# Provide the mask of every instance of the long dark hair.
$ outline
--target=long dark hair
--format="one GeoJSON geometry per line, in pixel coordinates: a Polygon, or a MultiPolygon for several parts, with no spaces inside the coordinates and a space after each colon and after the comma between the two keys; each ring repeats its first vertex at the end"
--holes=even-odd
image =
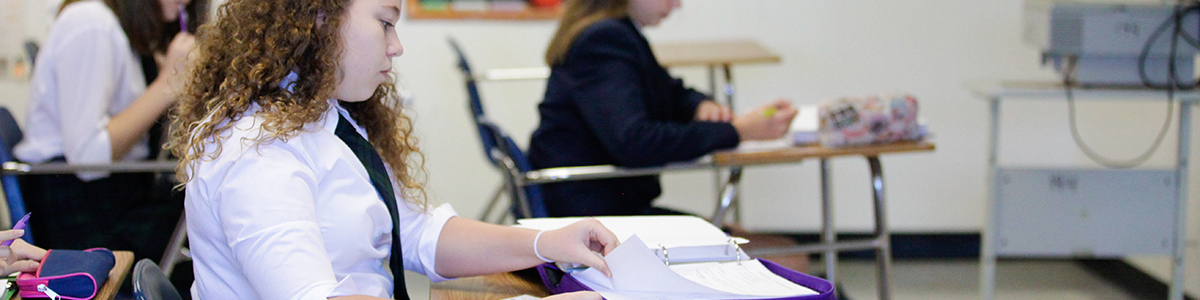
{"type": "MultiPolygon", "coordinates": [[[[166,22],[161,19],[163,10],[159,0],[102,0],[116,15],[134,51],[140,55],[150,55],[160,52],[165,52],[168,45],[173,37],[180,32],[180,21],[166,22]]],[[[188,14],[188,32],[194,32],[207,20],[209,9],[209,0],[192,0],[185,8],[188,14]]],[[[83,0],[64,0],[60,7],[59,11],[71,4],[83,0]]]]}
{"type": "Polygon", "coordinates": [[[622,17],[628,15],[629,0],[569,0],[566,4],[566,8],[559,22],[558,27],[547,49],[545,57],[546,63],[551,66],[557,65],[565,60],[567,52],[579,33],[593,24],[604,19],[622,17]]]}

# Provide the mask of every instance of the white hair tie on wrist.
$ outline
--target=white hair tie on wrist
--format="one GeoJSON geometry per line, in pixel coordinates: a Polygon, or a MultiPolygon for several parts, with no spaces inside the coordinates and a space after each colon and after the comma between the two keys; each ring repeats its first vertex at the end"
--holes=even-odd
{"type": "Polygon", "coordinates": [[[543,261],[548,263],[553,262],[553,261],[543,256],[539,253],[537,248],[538,242],[542,234],[546,232],[546,230],[542,230],[535,236],[534,245],[534,253],[537,257],[543,261]]]}

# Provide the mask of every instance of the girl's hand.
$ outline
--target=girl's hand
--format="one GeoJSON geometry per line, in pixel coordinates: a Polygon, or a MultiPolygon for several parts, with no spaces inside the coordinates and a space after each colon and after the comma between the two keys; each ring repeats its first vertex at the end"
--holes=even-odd
{"type": "MultiPolygon", "coordinates": [[[[182,91],[187,79],[187,67],[192,59],[189,55],[195,48],[195,38],[191,33],[181,32],[176,35],[169,45],[165,54],[155,56],[160,68],[158,80],[164,80],[174,94],[182,91]]],[[[173,101],[177,97],[169,97],[173,101]]]]}
{"type": "Polygon", "coordinates": [[[26,232],[23,230],[6,230],[0,232],[0,240],[14,240],[12,246],[0,246],[0,263],[0,276],[4,276],[16,272],[35,272],[41,264],[37,262],[44,258],[46,251],[42,249],[27,243],[19,239],[26,232]]]}
{"type": "Polygon", "coordinates": [[[712,122],[729,122],[733,120],[734,114],[730,108],[719,104],[711,100],[701,101],[697,108],[694,119],[695,121],[712,122]]]}
{"type": "Polygon", "coordinates": [[[780,99],[774,102],[756,109],[734,120],[732,124],[735,128],[741,140],[768,140],[781,138],[787,132],[794,117],[798,114],[798,110],[792,106],[789,101],[780,99]]]}
{"type": "Polygon", "coordinates": [[[611,272],[601,255],[607,255],[620,244],[619,239],[598,221],[592,218],[588,218],[562,228],[544,232],[535,246],[540,254],[553,261],[569,263],[578,263],[595,268],[611,278],[611,272]]]}

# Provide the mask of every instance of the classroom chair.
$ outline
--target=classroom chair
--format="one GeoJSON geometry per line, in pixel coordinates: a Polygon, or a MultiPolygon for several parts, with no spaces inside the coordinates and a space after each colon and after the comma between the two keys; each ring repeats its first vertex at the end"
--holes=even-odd
{"type": "MultiPolygon", "coordinates": [[[[0,107],[0,163],[7,163],[16,161],[12,154],[13,147],[23,139],[23,135],[14,117],[6,107],[0,107]]],[[[25,215],[26,210],[18,181],[16,175],[10,174],[2,174],[0,179],[7,203],[11,221],[15,222],[25,215]]],[[[26,241],[32,243],[32,234],[27,234],[23,237],[26,241]]]]}
{"type": "Polygon", "coordinates": [[[526,172],[533,170],[531,164],[524,153],[509,135],[496,124],[489,120],[485,114],[476,79],[464,54],[457,42],[452,38],[447,39],[456,56],[458,67],[463,76],[468,98],[468,102],[472,117],[481,141],[484,155],[492,166],[501,172],[504,181],[494,194],[491,201],[479,219],[486,221],[488,213],[492,210],[502,194],[507,193],[513,202],[510,211],[516,219],[525,218],[548,217],[542,197],[540,187],[536,185],[524,185],[520,183],[526,172]]]}
{"type": "Polygon", "coordinates": [[[32,70],[35,61],[40,48],[37,42],[33,40],[27,40],[24,44],[24,46],[28,60],[29,69],[32,70]]]}
{"type": "Polygon", "coordinates": [[[135,300],[178,300],[182,299],[180,294],[171,283],[169,279],[152,260],[144,258],[137,262],[133,271],[133,289],[135,300]]]}

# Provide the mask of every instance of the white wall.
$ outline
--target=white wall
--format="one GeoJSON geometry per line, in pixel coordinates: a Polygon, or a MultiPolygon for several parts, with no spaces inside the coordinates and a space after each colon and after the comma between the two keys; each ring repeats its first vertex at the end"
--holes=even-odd
{"type": "MultiPolygon", "coordinates": [[[[793,98],[798,104],[813,104],[828,98],[897,91],[911,93],[920,99],[921,115],[928,120],[938,149],[934,152],[883,156],[887,187],[889,222],[894,232],[977,232],[985,225],[986,199],[987,104],[966,89],[964,82],[1007,79],[1054,80],[1056,75],[1040,66],[1037,48],[1024,44],[1021,35],[1022,0],[753,0],[687,0],[662,26],[645,30],[651,42],[753,38],[783,57],[780,64],[739,66],[734,69],[739,108],[753,107],[777,97],[793,98]]],[[[541,57],[554,27],[553,21],[465,21],[403,20],[399,31],[406,53],[395,61],[403,85],[414,95],[414,114],[429,175],[428,191],[433,201],[452,203],[461,215],[475,217],[501,179],[486,163],[468,116],[465,94],[445,37],[456,36],[477,69],[542,66],[541,57]]],[[[783,231],[815,231],[818,227],[818,181],[815,161],[796,165],[749,168],[744,176],[744,224],[751,229],[783,231]]],[[[1014,101],[1004,105],[1001,164],[1059,166],[1093,166],[1071,141],[1065,103],[1056,101],[1028,102],[1014,101]]],[[[1079,126],[1088,142],[1108,156],[1132,157],[1148,146],[1161,123],[1165,107],[1161,101],[1141,103],[1081,103],[1079,126]]],[[[544,82],[490,83],[481,86],[489,114],[525,145],[537,122],[536,105],[541,99],[544,82]]],[[[871,228],[870,199],[866,165],[860,158],[833,160],[835,219],[841,230],[864,232],[871,228]]],[[[711,172],[664,175],[665,192],[659,204],[709,215],[716,199],[711,172]]],[[[1200,226],[1200,172],[1191,172],[1189,278],[1200,278],[1197,230],[1200,226]]],[[[0,83],[0,105],[23,107],[24,86],[0,83]]],[[[1151,166],[1168,166],[1174,163],[1174,141],[1167,141],[1152,159],[1151,166]]],[[[701,69],[679,69],[674,72],[696,87],[706,89],[706,75],[701,69]]],[[[1168,271],[1161,258],[1134,261],[1159,275],[1168,271]]],[[[1200,281],[1191,280],[1193,294],[1200,291],[1200,281]]],[[[1192,149],[1200,148],[1194,129],[1192,149]]]]}
{"type": "MultiPolygon", "coordinates": [[[[814,104],[827,98],[899,91],[915,94],[921,101],[921,115],[929,121],[938,149],[932,153],[890,155],[883,158],[888,188],[889,225],[896,232],[976,232],[984,226],[986,203],[987,104],[970,93],[963,83],[1006,79],[1056,80],[1054,73],[1039,66],[1039,51],[1021,38],[1022,0],[805,1],[783,0],[733,1],[688,1],[659,27],[645,30],[651,42],[735,39],[753,38],[784,57],[780,64],[739,66],[734,69],[739,108],[753,107],[777,97],[788,97],[801,104],[814,104]]],[[[552,22],[445,21],[407,20],[399,33],[407,51],[396,63],[404,84],[412,91],[423,150],[428,160],[430,194],[437,200],[454,204],[461,214],[475,216],[501,179],[485,162],[467,116],[465,93],[444,37],[453,35],[461,42],[476,69],[537,66],[554,26],[552,22]]],[[[750,168],[744,176],[744,224],[751,229],[813,232],[819,227],[817,163],[794,165],[750,168]]],[[[1095,167],[1071,141],[1064,101],[1015,101],[1004,105],[1001,164],[1014,165],[1095,167]]],[[[1086,140],[1102,153],[1114,157],[1132,157],[1150,145],[1164,117],[1165,107],[1161,101],[1140,103],[1088,103],[1079,105],[1080,129],[1086,140]]],[[[481,86],[489,113],[524,145],[537,122],[536,108],[545,83],[490,83],[481,86]]],[[[863,232],[871,229],[870,199],[866,165],[860,158],[833,160],[835,220],[842,230],[863,232]]],[[[658,204],[704,214],[712,212],[716,195],[711,172],[664,175],[665,192],[658,204]]],[[[1200,224],[1199,172],[1191,172],[1191,229],[1200,224]]],[[[1174,141],[1166,141],[1152,159],[1149,167],[1165,167],[1174,164],[1174,141]]],[[[691,84],[706,90],[707,76],[700,68],[672,70],[691,84]]],[[[1163,258],[1134,260],[1158,275],[1170,274],[1163,258]]],[[[1190,278],[1200,278],[1199,255],[1194,249],[1189,256],[1190,278]]],[[[1188,242],[1195,250],[1197,235],[1194,229],[1188,242]]],[[[1192,292],[1200,290],[1200,282],[1192,280],[1192,292]]]]}

